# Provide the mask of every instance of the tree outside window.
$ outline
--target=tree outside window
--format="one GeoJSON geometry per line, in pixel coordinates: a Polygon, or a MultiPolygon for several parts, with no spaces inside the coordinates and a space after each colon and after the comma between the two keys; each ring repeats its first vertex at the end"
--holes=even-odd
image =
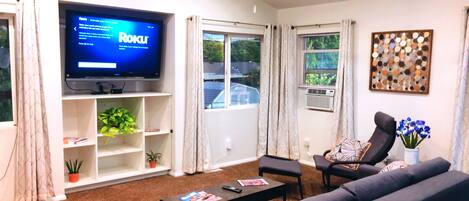
{"type": "Polygon", "coordinates": [[[217,33],[204,32],[203,54],[204,62],[204,103],[206,109],[225,108],[229,106],[255,104],[259,104],[260,66],[260,38],[256,36],[252,36],[242,35],[242,36],[217,33]]]}
{"type": "Polygon", "coordinates": [[[332,33],[330,34],[321,34],[305,36],[303,39],[304,41],[303,51],[304,75],[304,85],[313,86],[335,86],[337,77],[338,56],[340,39],[339,37],[339,33],[332,33]]]}
{"type": "Polygon", "coordinates": [[[12,87],[11,80],[10,55],[10,49],[9,44],[10,42],[9,37],[8,20],[4,19],[0,19],[0,122],[13,121],[12,97],[12,93],[11,88],[12,87]]]}

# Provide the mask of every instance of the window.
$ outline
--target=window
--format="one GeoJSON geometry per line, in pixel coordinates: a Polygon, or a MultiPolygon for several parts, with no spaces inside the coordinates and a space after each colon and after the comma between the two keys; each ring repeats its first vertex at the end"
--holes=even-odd
{"type": "Polygon", "coordinates": [[[13,110],[13,94],[12,89],[13,83],[13,79],[12,75],[14,75],[11,63],[13,58],[10,54],[11,51],[10,46],[14,40],[9,40],[14,37],[11,30],[12,24],[12,20],[4,17],[0,16],[0,122],[13,122],[14,118],[13,110]]]}
{"type": "Polygon", "coordinates": [[[330,33],[328,34],[319,34],[304,36],[303,39],[303,47],[302,51],[303,55],[303,85],[310,86],[329,86],[333,87],[336,83],[338,61],[339,49],[339,33],[330,33]]]}
{"type": "Polygon", "coordinates": [[[204,101],[206,109],[226,108],[230,106],[257,104],[259,103],[260,53],[260,38],[256,36],[240,35],[235,35],[205,32],[203,37],[204,39],[203,49],[204,59],[204,101]]]}

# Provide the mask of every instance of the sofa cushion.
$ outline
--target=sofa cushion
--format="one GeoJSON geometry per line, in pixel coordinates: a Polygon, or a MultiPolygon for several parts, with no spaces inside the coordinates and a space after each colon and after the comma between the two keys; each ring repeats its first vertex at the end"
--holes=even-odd
{"type": "Polygon", "coordinates": [[[411,175],[405,170],[400,169],[384,173],[371,176],[342,185],[342,188],[348,191],[355,196],[357,200],[364,201],[370,201],[391,193],[407,186],[410,185],[411,175]]]}
{"type": "Polygon", "coordinates": [[[414,184],[424,180],[431,177],[447,172],[450,166],[450,163],[440,157],[430,160],[414,165],[410,166],[407,168],[408,172],[412,175],[412,178],[411,183],[414,184]]]}
{"type": "Polygon", "coordinates": [[[469,189],[469,175],[456,171],[450,171],[427,179],[380,198],[375,201],[397,201],[395,200],[409,201],[465,201],[469,200],[469,196],[467,193],[467,189],[469,189]]]}
{"type": "Polygon", "coordinates": [[[301,201],[355,201],[355,199],[352,194],[347,191],[343,189],[339,188],[331,192],[322,194],[320,195],[304,199],[301,201]]]}

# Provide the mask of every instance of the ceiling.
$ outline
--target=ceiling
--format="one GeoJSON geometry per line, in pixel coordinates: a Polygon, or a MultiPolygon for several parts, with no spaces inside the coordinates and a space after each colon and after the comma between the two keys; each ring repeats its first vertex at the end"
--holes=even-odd
{"type": "Polygon", "coordinates": [[[347,1],[345,0],[262,0],[265,2],[279,9],[287,8],[304,6],[311,5],[328,3],[342,1],[347,1]]]}

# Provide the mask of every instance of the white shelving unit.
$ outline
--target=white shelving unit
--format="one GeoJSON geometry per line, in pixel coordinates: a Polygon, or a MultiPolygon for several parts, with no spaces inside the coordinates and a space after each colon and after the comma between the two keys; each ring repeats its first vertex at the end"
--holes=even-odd
{"type": "Polygon", "coordinates": [[[141,152],[142,151],[141,147],[132,146],[130,145],[117,144],[114,144],[110,145],[102,145],[98,150],[98,157],[105,157],[117,155],[126,154],[130,153],[141,152]]]}
{"type": "Polygon", "coordinates": [[[152,136],[161,135],[165,135],[170,134],[170,131],[159,131],[155,132],[144,132],[145,136],[152,136]]]}
{"type": "Polygon", "coordinates": [[[78,144],[68,144],[64,145],[64,149],[67,149],[76,148],[90,146],[95,146],[95,143],[93,142],[87,141],[89,142],[86,142],[78,144]]]}
{"type": "MultiPolygon", "coordinates": [[[[80,180],[76,183],[69,183],[67,174],[65,177],[65,187],[68,192],[75,191],[95,185],[104,185],[108,183],[152,175],[166,174],[171,170],[172,116],[171,94],[167,93],[147,92],[143,93],[129,93],[113,95],[69,95],[63,96],[63,117],[64,137],[73,137],[88,138],[87,142],[74,145],[64,145],[64,160],[84,160],[80,173],[80,180]],[[118,135],[113,138],[106,137],[98,132],[100,126],[96,115],[112,107],[124,107],[136,116],[136,133],[128,135],[118,135]],[[145,153],[151,151],[162,154],[162,159],[156,168],[149,168],[146,159],[145,153]]],[[[66,167],[64,165],[65,173],[67,173],[66,167]]]]}

